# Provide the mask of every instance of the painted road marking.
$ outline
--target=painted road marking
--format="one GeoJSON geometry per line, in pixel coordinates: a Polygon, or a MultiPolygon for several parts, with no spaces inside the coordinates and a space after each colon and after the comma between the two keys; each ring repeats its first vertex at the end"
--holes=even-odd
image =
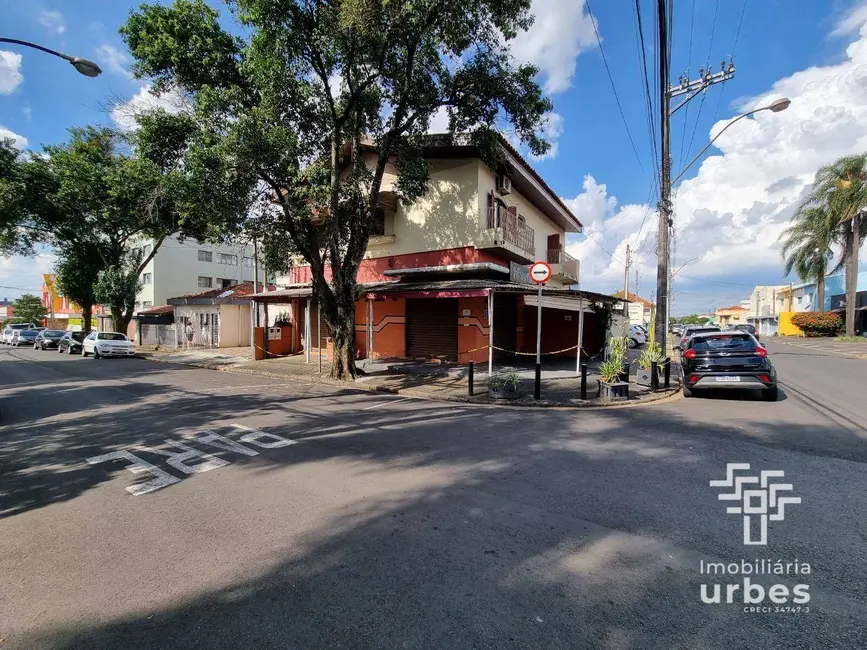
{"type": "Polygon", "coordinates": [[[375,404],[365,407],[359,410],[369,410],[386,406],[394,404],[412,399],[411,397],[406,397],[398,399],[389,401],[375,404]]]}
{"type": "MultiPolygon", "coordinates": [[[[192,442],[247,456],[256,456],[261,452],[207,429],[196,433],[182,434],[184,441],[165,439],[166,446],[175,450],[138,446],[134,449],[167,457],[166,464],[188,476],[208,471],[231,464],[228,460],[223,459],[185,444],[185,442],[192,442]]],[[[151,473],[154,478],[145,482],[125,487],[126,491],[136,496],[147,494],[181,481],[181,479],[126,450],[121,450],[87,458],[87,462],[92,465],[110,461],[127,461],[126,469],[135,474],[151,473]]],[[[244,425],[232,423],[229,426],[245,434],[240,437],[240,441],[261,449],[276,449],[296,444],[299,442],[244,425]]]]}

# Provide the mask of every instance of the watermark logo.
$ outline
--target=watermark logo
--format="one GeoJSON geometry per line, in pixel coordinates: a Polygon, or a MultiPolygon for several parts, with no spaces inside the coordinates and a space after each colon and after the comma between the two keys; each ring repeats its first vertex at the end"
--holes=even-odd
{"type": "Polygon", "coordinates": [[[717,498],[722,501],[739,501],[738,505],[727,507],[726,513],[743,515],[743,541],[745,545],[768,545],[768,521],[783,521],[785,517],[785,505],[801,504],[801,497],[781,496],[780,492],[790,492],[794,489],[791,483],[771,482],[771,479],[780,479],[784,477],[784,471],[772,470],[761,471],[757,477],[753,474],[737,475],[738,472],[746,472],[751,469],[749,463],[728,463],[726,467],[726,479],[710,480],[710,486],[732,490],[720,493],[717,498]],[[758,531],[757,540],[753,535],[753,528],[758,522],[758,531]]]}

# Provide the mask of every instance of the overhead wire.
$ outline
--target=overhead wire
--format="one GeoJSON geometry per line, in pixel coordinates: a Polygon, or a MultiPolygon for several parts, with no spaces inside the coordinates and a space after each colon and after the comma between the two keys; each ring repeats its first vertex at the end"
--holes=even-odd
{"type": "MultiPolygon", "coordinates": [[[[703,108],[706,98],[707,91],[706,89],[702,91],[702,96],[697,117],[693,129],[686,151],[687,155],[691,151],[703,108]]],[[[716,0],[715,4],[714,17],[712,22],[712,26],[710,42],[708,54],[706,59],[709,63],[712,51],[715,34],[719,4],[719,0],[716,0]]]]}
{"type": "Polygon", "coordinates": [[[645,101],[645,107],[648,123],[648,128],[651,152],[654,160],[654,169],[658,164],[658,148],[656,138],[656,131],[653,107],[653,96],[651,92],[648,74],[646,48],[640,4],[640,0],[635,0],[635,20],[636,33],[640,57],[639,63],[640,71],[640,76],[643,83],[642,87],[645,101]]]}
{"type": "MultiPolygon", "coordinates": [[[[730,58],[733,62],[743,23],[748,0],[744,0],[734,40],[734,43],[730,54],[730,58]]],[[[727,84],[723,83],[720,91],[718,95],[717,103],[715,109],[712,124],[716,122],[723,97],[727,84]]]]}
{"type": "Polygon", "coordinates": [[[625,130],[632,149],[640,168],[643,172],[644,168],[639,155],[628,125],[625,115],[616,87],[604,50],[600,36],[596,25],[596,21],[592,11],[590,0],[586,0],[586,4],[597,42],[607,75],[609,79],[612,89],[625,130]]]}
{"type": "MultiPolygon", "coordinates": [[[[679,150],[680,155],[679,156],[678,168],[682,168],[685,154],[683,146],[685,142],[686,133],[689,114],[689,103],[687,103],[684,110],[683,125],[679,150]]],[[[687,62],[691,61],[694,32],[695,10],[695,6],[696,0],[693,0],[692,5],[690,25],[690,31],[687,62]]],[[[687,74],[689,74],[689,68],[687,68],[687,74]]]]}

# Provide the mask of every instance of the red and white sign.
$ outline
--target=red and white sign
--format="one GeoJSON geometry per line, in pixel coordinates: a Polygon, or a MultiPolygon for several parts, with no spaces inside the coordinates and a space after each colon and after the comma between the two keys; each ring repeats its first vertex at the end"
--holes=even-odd
{"type": "Polygon", "coordinates": [[[544,284],[549,280],[552,274],[550,266],[546,262],[538,261],[532,264],[529,269],[529,276],[532,281],[538,284],[544,284]]]}

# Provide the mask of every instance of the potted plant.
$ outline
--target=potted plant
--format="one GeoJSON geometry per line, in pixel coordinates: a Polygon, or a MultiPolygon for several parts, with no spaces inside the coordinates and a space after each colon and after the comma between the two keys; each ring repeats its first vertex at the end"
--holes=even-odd
{"type": "Polygon", "coordinates": [[[605,399],[628,399],[628,377],[623,382],[623,364],[626,359],[628,344],[627,338],[621,337],[612,337],[609,342],[609,355],[607,360],[600,364],[598,371],[601,378],[599,382],[599,397],[605,399]]]}
{"type": "Polygon", "coordinates": [[[666,361],[660,345],[653,340],[642,353],[638,361],[639,368],[636,373],[636,383],[643,386],[651,387],[651,367],[654,362],[657,364],[658,369],[662,370],[662,364],[666,361]]]}
{"type": "Polygon", "coordinates": [[[517,399],[520,395],[520,378],[518,374],[513,372],[494,375],[489,382],[488,391],[489,396],[496,399],[517,399]]]}

